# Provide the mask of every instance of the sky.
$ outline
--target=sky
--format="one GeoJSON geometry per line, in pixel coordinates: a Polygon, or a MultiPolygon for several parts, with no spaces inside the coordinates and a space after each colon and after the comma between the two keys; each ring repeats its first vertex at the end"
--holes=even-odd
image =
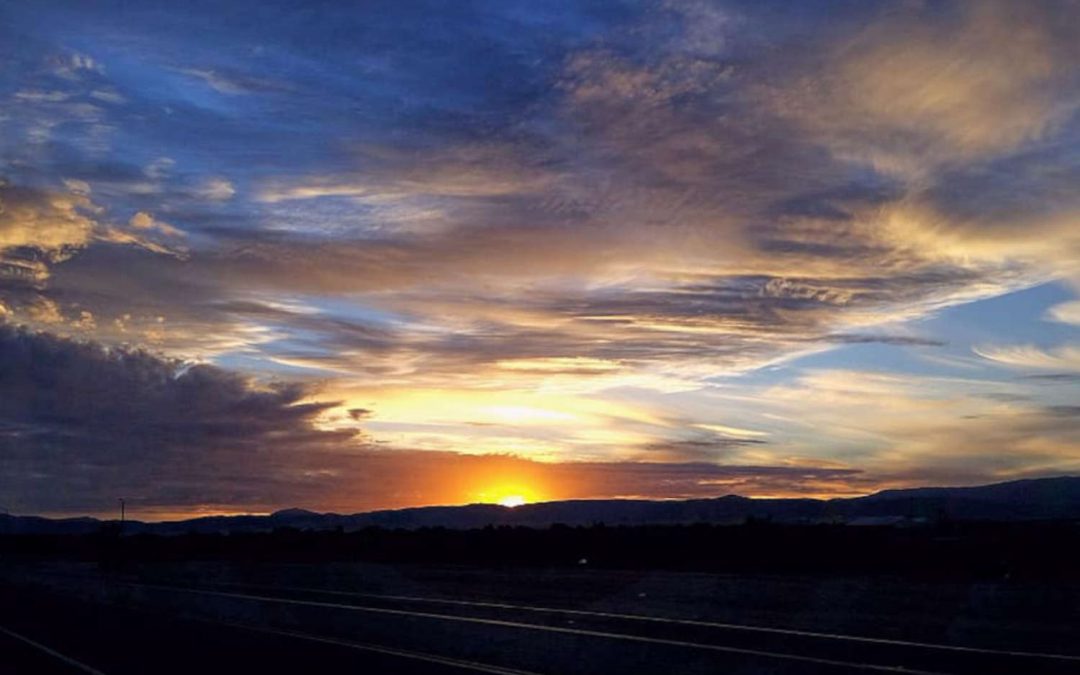
{"type": "Polygon", "coordinates": [[[123,496],[133,517],[155,519],[296,507],[343,512],[432,504],[606,497],[845,496],[914,485],[965,485],[1080,472],[1080,72],[1080,2],[617,0],[591,1],[146,2],[0,1],[0,512],[56,514],[110,514],[123,496]]]}

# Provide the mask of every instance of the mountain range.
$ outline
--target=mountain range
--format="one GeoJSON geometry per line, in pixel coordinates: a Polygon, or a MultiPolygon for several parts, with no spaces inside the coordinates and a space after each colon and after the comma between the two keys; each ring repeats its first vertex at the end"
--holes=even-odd
{"type": "MultiPolygon", "coordinates": [[[[552,501],[511,507],[489,504],[421,507],[350,514],[322,513],[293,508],[265,515],[213,516],[166,522],[125,521],[124,532],[158,534],[266,532],[285,527],[306,530],[356,530],[372,527],[411,529],[430,527],[465,529],[493,526],[547,527],[556,524],[575,525],[718,524],[740,524],[752,520],[797,524],[832,523],[852,525],[908,525],[948,520],[1009,522],[1058,519],[1080,520],[1080,476],[1011,481],[976,487],[930,487],[884,491],[862,497],[827,499],[758,499],[731,495],[708,499],[658,501],[625,499],[552,501]]],[[[63,519],[0,514],[0,534],[87,534],[99,531],[108,522],[88,517],[63,519]]]]}

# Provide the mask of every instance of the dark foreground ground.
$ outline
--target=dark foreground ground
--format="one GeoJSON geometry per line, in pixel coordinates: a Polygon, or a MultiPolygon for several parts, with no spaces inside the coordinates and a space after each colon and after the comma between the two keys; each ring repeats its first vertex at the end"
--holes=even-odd
{"type": "Polygon", "coordinates": [[[498,673],[584,674],[589,673],[1080,673],[1080,585],[1068,580],[916,579],[877,575],[767,574],[597,569],[588,565],[552,567],[356,563],[176,562],[132,562],[116,569],[98,563],[9,557],[0,567],[0,672],[35,673],[498,673]]]}

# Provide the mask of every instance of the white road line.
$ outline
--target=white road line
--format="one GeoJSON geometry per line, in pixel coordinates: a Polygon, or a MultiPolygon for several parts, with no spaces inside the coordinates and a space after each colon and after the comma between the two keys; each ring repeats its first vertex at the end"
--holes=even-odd
{"type": "Polygon", "coordinates": [[[305,587],[277,586],[221,582],[211,584],[267,590],[320,593],[345,597],[433,603],[463,606],[524,611],[540,613],[551,613],[667,624],[682,625],[775,634],[928,649],[992,655],[1050,659],[1080,662],[1080,656],[1063,654],[993,649],[841,634],[833,634],[801,630],[685,619],[680,619],[645,615],[520,605],[506,603],[484,602],[412,596],[375,594],[305,587]]]}
{"type": "Polygon", "coordinates": [[[290,599],[165,585],[118,582],[127,585],[176,592],[276,603],[346,610],[352,611],[424,618],[494,626],[646,643],[801,662],[873,671],[914,675],[946,675],[939,672],[916,670],[902,667],[859,663],[777,652],[675,640],[601,631],[549,626],[510,621],[451,615],[305,600],[290,599]]]}
{"type": "Polygon", "coordinates": [[[0,625],[0,632],[35,648],[69,665],[92,675],[105,675],[104,673],[90,666],[73,659],[29,638],[4,627],[0,625]]]}
{"type": "Polygon", "coordinates": [[[224,625],[239,629],[268,634],[284,636],[359,650],[379,653],[444,665],[496,675],[540,675],[534,672],[508,668],[466,660],[462,660],[431,654],[393,648],[381,645],[343,640],[293,631],[252,626],[230,622],[198,619],[207,623],[224,625]]]}

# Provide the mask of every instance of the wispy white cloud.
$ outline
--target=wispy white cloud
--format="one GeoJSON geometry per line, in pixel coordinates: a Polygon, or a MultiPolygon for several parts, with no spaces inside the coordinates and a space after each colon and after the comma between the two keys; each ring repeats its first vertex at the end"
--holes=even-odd
{"type": "Polygon", "coordinates": [[[1051,320],[1067,324],[1080,325],[1080,301],[1070,301],[1055,305],[1047,311],[1047,318],[1051,320]]]}
{"type": "Polygon", "coordinates": [[[1072,345],[1066,345],[1050,349],[1045,349],[1032,345],[1017,345],[1013,346],[991,346],[975,347],[975,353],[989,360],[1009,367],[1048,370],[1076,371],[1080,373],[1080,346],[1072,345]]]}

